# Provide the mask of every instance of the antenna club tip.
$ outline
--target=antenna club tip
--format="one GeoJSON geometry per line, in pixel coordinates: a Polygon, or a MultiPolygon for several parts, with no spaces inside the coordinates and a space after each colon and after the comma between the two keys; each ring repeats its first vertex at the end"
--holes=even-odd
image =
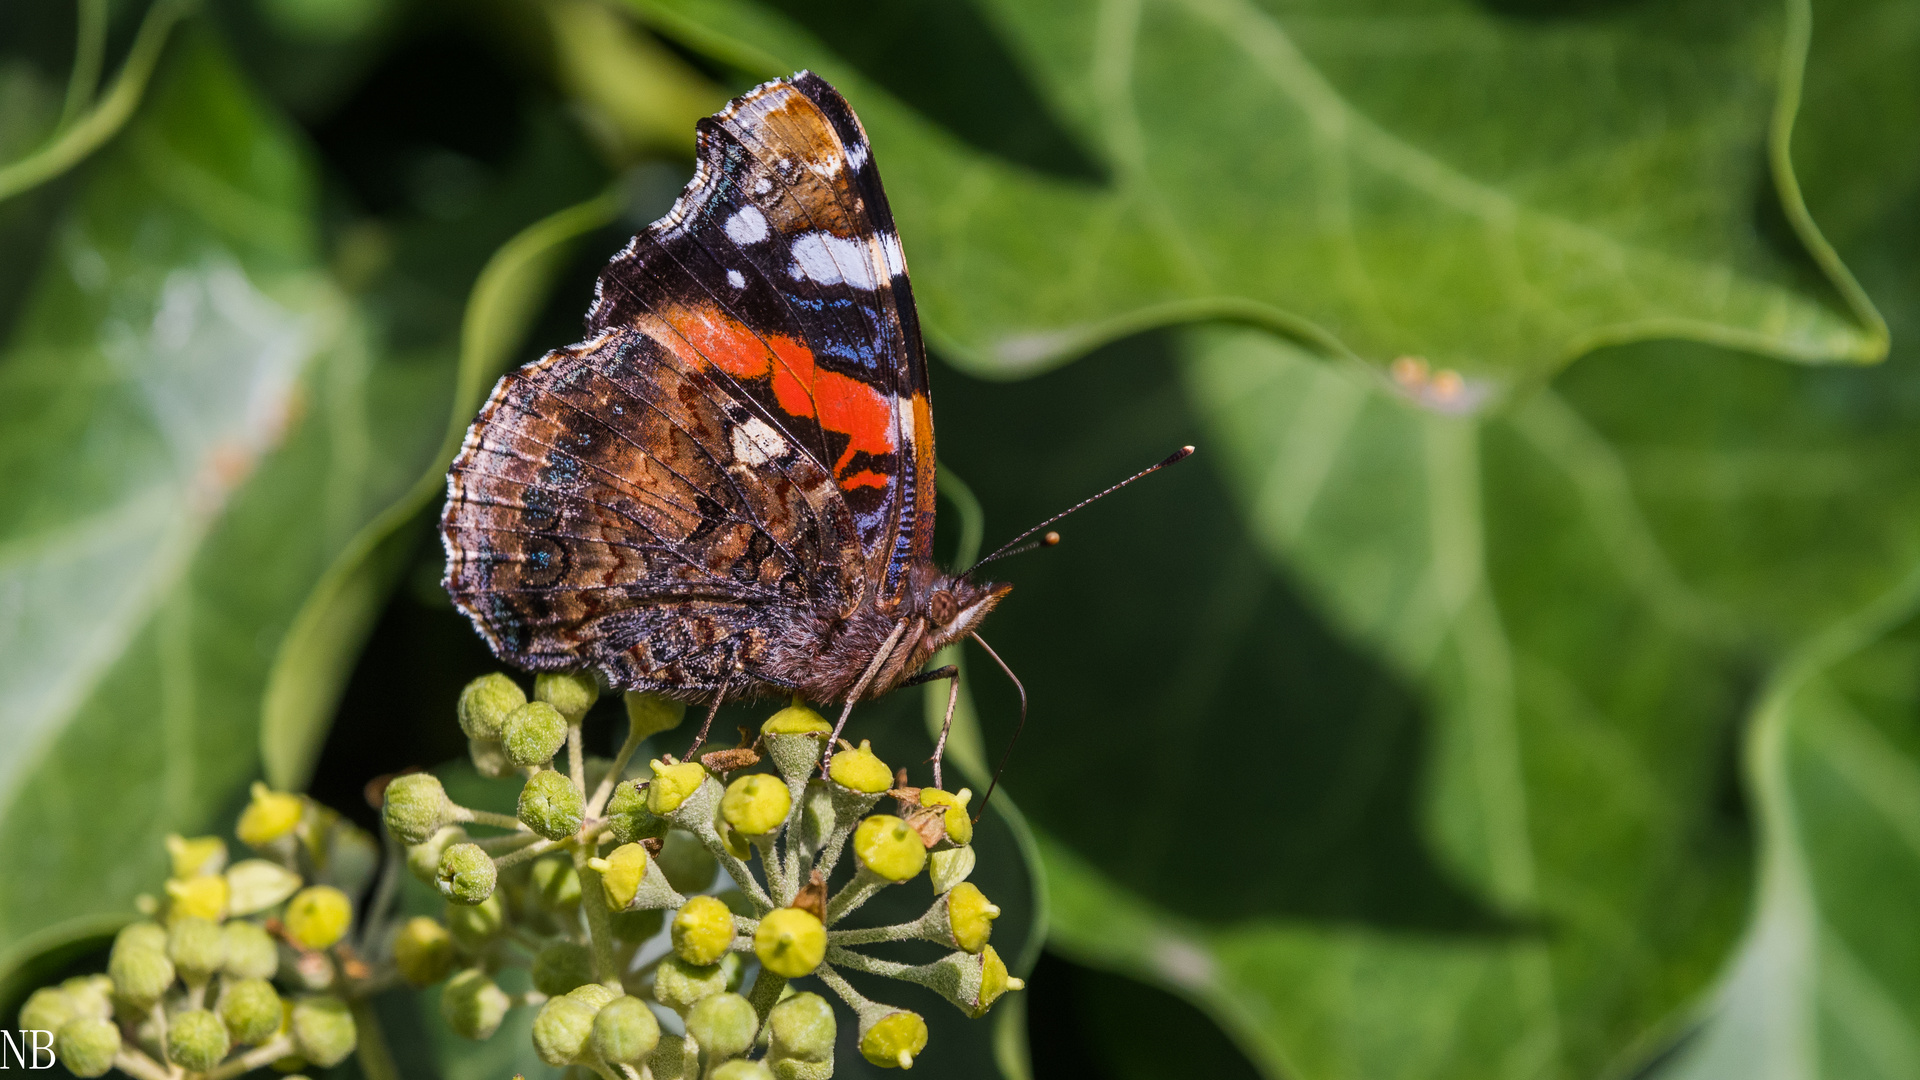
{"type": "Polygon", "coordinates": [[[1049,531],[1041,538],[1041,547],[1051,547],[1060,543],[1061,537],[1057,531],[1049,531]]]}
{"type": "Polygon", "coordinates": [[[1196,448],[1191,443],[1180,448],[1183,455],[1190,455],[1194,453],[1196,448]]]}

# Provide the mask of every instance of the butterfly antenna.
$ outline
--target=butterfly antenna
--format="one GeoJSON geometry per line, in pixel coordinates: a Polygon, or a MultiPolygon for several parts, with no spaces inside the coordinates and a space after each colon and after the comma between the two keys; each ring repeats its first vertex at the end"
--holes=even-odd
{"type": "Polygon", "coordinates": [[[1082,501],[1028,529],[975,563],[959,576],[966,580],[974,571],[991,562],[1038,547],[1051,546],[1059,542],[1058,533],[1050,532],[1034,543],[1021,546],[1023,541],[1058,521],[1111,494],[1157,471],[1191,456],[1196,448],[1188,444],[1156,464],[1082,501]]]}
{"type": "MultiPolygon", "coordinates": [[[[1015,732],[994,772],[987,790],[972,819],[976,824],[980,819],[996,787],[999,778],[1010,759],[1012,752],[1025,725],[1027,714],[1027,696],[1023,685],[1002,658],[975,632],[969,632],[968,636],[981,646],[1013,683],[1020,697],[1020,716],[1015,732]]],[[[1170,460],[1179,460],[1177,456],[1170,460]]]]}

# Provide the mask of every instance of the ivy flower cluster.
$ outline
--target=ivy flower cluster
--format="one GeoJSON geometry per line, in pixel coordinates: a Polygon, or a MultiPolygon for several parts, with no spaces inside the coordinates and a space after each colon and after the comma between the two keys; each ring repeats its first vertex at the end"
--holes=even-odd
{"type": "Polygon", "coordinates": [[[82,1078],[117,1070],[140,1080],[225,1080],[268,1065],[284,1073],[336,1064],[359,1049],[362,1071],[377,1080],[395,1075],[369,999],[396,984],[440,988],[441,1016],[456,1034],[490,1039],[515,1007],[536,1008],[532,1044],[542,1060],[616,1080],[819,1080],[832,1076],[839,1017],[828,995],[839,999],[857,1020],[859,1053],[876,1066],[909,1068],[928,1045],[928,1025],[918,1013],[864,997],[842,973],[859,972],[928,986],[972,1018],[1021,985],[988,942],[999,909],[968,879],[975,865],[968,792],[911,787],[864,743],[827,755],[831,724],[797,701],[771,715],[750,747],[635,762],[641,744],[682,724],[685,706],[651,695],[626,695],[627,737],[612,761],[586,756],[581,725],[600,693],[589,677],[539,675],[531,699],[511,677],[492,673],[463,689],[457,713],[481,776],[521,783],[513,815],[460,806],[432,773],[407,773],[370,787],[390,838],[384,860],[372,839],[311,799],[257,786],[234,831],[253,856],[230,865],[225,841],[169,837],[172,872],[161,898],[141,897],[143,916],[116,936],[106,970],[35,991],[19,1016],[22,1028],[53,1031],[58,1061],[82,1078]],[[935,898],[920,917],[899,925],[859,926],[853,918],[880,891],[927,875],[935,898]],[[442,914],[400,918],[401,881],[409,872],[442,897],[442,914]],[[879,958],[860,946],[913,941],[933,943],[947,954],[921,965],[879,958]],[[896,813],[875,812],[891,797],[896,813]]]}
{"type": "Polygon", "coordinates": [[[385,788],[383,814],[389,834],[407,846],[407,864],[447,899],[445,919],[413,918],[401,928],[392,950],[400,975],[418,986],[443,982],[442,1011],[452,1029],[473,1039],[492,1036],[515,1005],[538,1006],[531,1037],[541,1059],[614,1079],[813,1080],[833,1076],[838,1019],[829,998],[793,985],[804,978],[841,1000],[858,1022],[860,1054],[878,1067],[910,1067],[927,1046],[927,1022],[915,1012],[866,998],[845,979],[850,970],[929,986],[969,1016],[982,1016],[999,996],[1022,985],[988,943],[997,909],[968,878],[975,865],[968,792],[909,787],[864,743],[826,757],[831,724],[798,701],[767,718],[754,744],[682,761],[665,754],[627,774],[641,743],[682,723],[684,706],[651,695],[627,694],[628,736],[611,762],[585,757],[580,725],[599,694],[595,682],[575,675],[540,675],[532,699],[509,677],[494,673],[466,687],[458,712],[478,770],[493,778],[523,777],[514,816],[460,806],[429,773],[400,776],[385,788]],[[849,921],[879,891],[926,874],[936,898],[921,917],[900,925],[855,927],[849,921]],[[931,941],[949,952],[926,964],[904,964],[869,955],[858,946],[897,941],[931,941]],[[531,970],[531,990],[509,994],[496,977],[523,957],[531,970]],[[733,886],[714,896],[717,867],[733,886]],[[873,812],[891,796],[899,813],[873,812]]]}
{"type": "Polygon", "coordinates": [[[372,877],[379,860],[374,842],[335,813],[303,797],[256,786],[235,832],[255,856],[230,864],[228,846],[218,837],[167,837],[172,870],[161,897],[141,896],[142,919],[123,928],[113,941],[105,974],[79,976],[33,992],[19,1014],[21,1029],[53,1032],[55,1058],[77,1077],[97,1077],[113,1069],[141,1080],[223,1080],[269,1064],[285,1072],[335,1065],[355,1051],[366,998],[391,983],[365,956],[385,930],[355,926],[353,897],[372,877]]]}

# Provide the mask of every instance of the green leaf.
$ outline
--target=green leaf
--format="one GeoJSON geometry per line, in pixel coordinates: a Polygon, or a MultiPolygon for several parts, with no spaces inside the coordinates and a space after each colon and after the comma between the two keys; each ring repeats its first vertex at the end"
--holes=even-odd
{"type": "MultiPolygon", "coordinates": [[[[1584,1076],[1637,1067],[1676,1035],[1736,942],[1748,879],[1745,825],[1732,809],[1734,735],[1756,682],[1804,641],[1890,590],[1919,553],[1920,487],[1912,480],[1914,363],[1820,371],[1684,344],[1613,349],[1585,360],[1508,414],[1472,420],[1434,411],[1368,371],[1319,360],[1257,331],[1214,329],[1120,348],[1014,391],[941,378],[943,453],[974,479],[995,521],[1033,521],[1189,440],[1201,455],[1068,523],[1061,552],[995,568],[1019,586],[984,631],[1027,681],[1036,715],[1008,776],[1039,832],[1052,889],[1052,944],[1077,960],[1160,982],[1207,1007],[1265,1069],[1298,1077],[1584,1076]],[[1099,796],[1144,768],[1150,798],[1115,801],[1099,796]]],[[[975,683],[993,717],[995,687],[975,683]]]]}
{"type": "Polygon", "coordinates": [[[165,877],[161,836],[222,826],[257,767],[254,733],[261,691],[275,648],[310,586],[354,533],[416,474],[401,448],[434,373],[383,363],[368,353],[360,319],[323,272],[316,245],[313,171],[290,132],[258,106],[212,39],[189,31],[162,66],[147,106],[94,168],[63,219],[0,364],[0,465],[8,480],[10,512],[0,531],[0,592],[9,598],[0,638],[0,741],[10,749],[0,769],[0,847],[11,861],[0,881],[0,972],[42,948],[130,914],[129,900],[165,877]]]}
{"type": "Polygon", "coordinates": [[[972,370],[1005,376],[1031,372],[1143,327],[1219,317],[1266,326],[1325,350],[1383,364],[1405,354],[1466,373],[1475,396],[1534,381],[1601,344],[1677,336],[1804,360],[1875,360],[1886,351],[1886,328],[1804,213],[1787,157],[1805,44],[1806,2],[1611,5],[1564,16],[1459,0],[1300,4],[1237,0],[897,5],[878,15],[868,5],[736,0],[630,0],[657,27],[764,76],[810,66],[842,88],[867,124],[915,274],[915,292],[935,344],[972,370]]]}
{"type": "MultiPolygon", "coordinates": [[[[1920,897],[1920,758],[1912,721],[1920,696],[1913,677],[1920,576],[1910,576],[1834,621],[1781,666],[1758,703],[1746,743],[1745,766],[1761,834],[1760,889],[1743,944],[1704,1016],[1705,1025],[1659,1076],[1679,1080],[1913,1076],[1920,1071],[1920,963],[1909,928],[1920,897]]],[[[1912,327],[1919,315],[1920,225],[1911,214],[1911,193],[1920,178],[1920,153],[1896,134],[1920,123],[1920,13],[1901,3],[1862,3],[1822,10],[1815,26],[1808,94],[1809,137],[1799,144],[1810,200],[1876,293],[1894,299],[1888,308],[1897,327],[1912,327]]],[[[1853,477],[1839,482],[1868,489],[1886,505],[1871,513],[1866,490],[1839,529],[1805,539],[1829,544],[1833,531],[1856,533],[1892,517],[1886,563],[1920,569],[1910,496],[1911,451],[1903,452],[1920,354],[1903,335],[1890,365],[1909,374],[1876,395],[1882,417],[1867,430],[1878,452],[1843,463],[1853,477]]]]}

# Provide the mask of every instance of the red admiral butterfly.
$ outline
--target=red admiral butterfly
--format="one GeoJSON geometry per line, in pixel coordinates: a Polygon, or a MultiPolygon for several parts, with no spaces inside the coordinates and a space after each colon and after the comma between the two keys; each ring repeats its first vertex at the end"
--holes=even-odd
{"type": "Polygon", "coordinates": [[[453,462],[442,525],[449,592],[502,661],[537,670],[593,668],[615,687],[711,703],[774,694],[851,705],[953,670],[917,674],[935,651],[970,634],[1012,588],[946,572],[934,565],[935,459],[926,359],[900,244],[862,126],[842,97],[819,77],[806,72],[759,86],[698,125],[698,170],[669,213],[632,240],[602,272],[587,319],[588,337],[501,378],[453,462]]]}

